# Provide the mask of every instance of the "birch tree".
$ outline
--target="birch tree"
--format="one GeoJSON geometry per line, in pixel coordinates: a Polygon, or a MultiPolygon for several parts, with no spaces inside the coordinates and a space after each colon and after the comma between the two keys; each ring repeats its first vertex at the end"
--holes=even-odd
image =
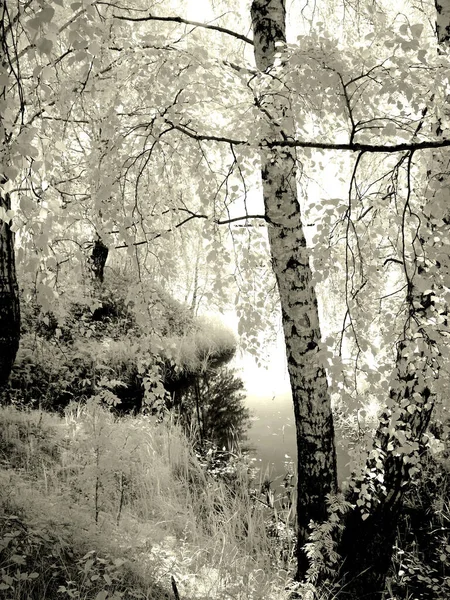
{"type": "MultiPolygon", "coordinates": [[[[434,152],[428,175],[435,181],[418,201],[418,206],[407,206],[401,225],[403,233],[415,221],[416,233],[411,239],[404,235],[401,250],[406,293],[405,302],[405,319],[402,334],[396,345],[396,363],[391,385],[364,474],[353,485],[351,498],[356,507],[347,518],[339,552],[346,560],[343,568],[345,592],[352,598],[366,597],[374,600],[381,597],[390,565],[398,520],[402,506],[402,500],[409,483],[415,480],[420,472],[421,457],[426,451],[428,439],[427,431],[433,410],[438,399],[436,383],[442,364],[442,340],[447,336],[447,304],[443,293],[446,287],[444,257],[448,255],[449,249],[447,226],[445,222],[446,210],[442,203],[442,191],[448,164],[441,154],[434,152]]],[[[436,3],[436,31],[440,52],[447,41],[450,21],[445,9],[436,3]]],[[[412,187],[414,152],[410,151],[403,156],[406,163],[406,193],[409,198],[413,192],[412,187]]],[[[440,133],[439,117],[430,125],[440,133]]],[[[420,120],[416,131],[424,125],[420,120]]],[[[443,90],[436,89],[436,94],[441,95],[443,90]]]]}
{"type": "MultiPolygon", "coordinates": [[[[281,306],[288,369],[292,392],[296,428],[298,485],[297,492],[297,508],[298,530],[297,546],[298,576],[302,577],[308,569],[308,562],[303,550],[309,534],[308,526],[311,520],[320,523],[327,519],[326,495],[337,493],[336,454],[334,442],[333,420],[325,368],[319,353],[321,340],[317,301],[312,282],[312,276],[297,191],[297,159],[295,149],[274,147],[261,150],[263,195],[273,268],[276,277],[281,306]]],[[[286,18],[284,2],[277,0],[255,0],[251,8],[254,42],[255,62],[264,79],[282,79],[282,69],[275,68],[275,58],[280,46],[286,43],[285,26],[286,18]]],[[[288,89],[282,85],[273,92],[269,89],[256,98],[257,104],[267,117],[267,141],[293,139],[294,125],[291,113],[288,89]]]]}
{"type": "MultiPolygon", "coordinates": [[[[272,0],[252,3],[253,46],[258,73],[250,79],[255,104],[259,112],[257,146],[261,157],[265,220],[268,228],[271,258],[280,297],[289,373],[293,392],[299,462],[297,578],[302,579],[308,569],[304,546],[311,520],[318,526],[327,518],[326,494],[336,492],[336,478],[333,426],[328,387],[320,345],[320,329],[297,192],[297,152],[309,149],[356,152],[355,175],[364,154],[399,155],[390,170],[405,177],[400,186],[395,182],[395,191],[405,197],[400,230],[404,234],[398,248],[399,257],[388,259],[402,265],[406,286],[404,307],[405,323],[397,347],[396,369],[382,401],[385,408],[365,472],[355,483],[350,497],[355,506],[346,519],[344,533],[338,548],[341,554],[344,591],[350,598],[378,598],[382,592],[389,564],[397,519],[406,482],[419,471],[419,456],[426,443],[425,433],[433,405],[433,393],[427,382],[435,379],[439,370],[439,352],[429,331],[434,322],[426,312],[429,303],[424,301],[424,283],[418,276],[418,264],[423,262],[423,240],[410,235],[410,221],[416,217],[417,204],[411,209],[412,177],[417,151],[447,146],[447,140],[436,139],[430,131],[423,135],[430,123],[425,111],[419,125],[415,119],[386,112],[382,97],[375,106],[369,97],[380,87],[389,99],[396,93],[391,86],[391,73],[382,59],[368,61],[369,67],[353,66],[358,74],[353,77],[346,74],[352,67],[352,58],[338,56],[331,42],[319,37],[308,40],[297,51],[286,47],[284,2],[272,0]],[[300,140],[298,123],[301,101],[306,85],[312,99],[319,77],[313,66],[323,70],[324,92],[320,99],[343,129],[348,130],[348,141],[300,140]],[[306,78],[298,75],[301,66],[306,78]],[[387,83],[384,89],[378,78],[387,83]],[[336,96],[343,100],[334,104],[336,96]],[[405,141],[398,141],[399,133],[405,141]]],[[[250,142],[236,136],[214,135],[180,119],[165,121],[179,132],[198,142],[227,143],[236,147],[250,142]]],[[[417,49],[422,26],[401,27],[398,35],[388,46],[407,51],[417,49]]],[[[169,17],[161,18],[151,15],[134,20],[181,22],[195,26],[200,24],[169,17]]],[[[397,91],[409,95],[413,82],[397,91]]],[[[406,62],[395,64],[392,71],[406,68],[406,62]]],[[[352,224],[349,210],[344,218],[352,224]]],[[[350,184],[350,196],[353,192],[354,176],[350,184]]],[[[414,111],[420,105],[413,100],[414,111]]],[[[364,65],[366,57],[358,57],[364,65]]]]}

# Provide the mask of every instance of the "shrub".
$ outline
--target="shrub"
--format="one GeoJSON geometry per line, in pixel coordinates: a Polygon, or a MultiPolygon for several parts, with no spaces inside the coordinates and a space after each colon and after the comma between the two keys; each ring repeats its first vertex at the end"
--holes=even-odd
{"type": "Polygon", "coordinates": [[[231,450],[246,439],[246,433],[250,425],[250,412],[245,406],[244,384],[241,379],[236,376],[233,370],[223,367],[217,370],[208,371],[198,378],[196,382],[182,391],[174,397],[175,407],[180,420],[186,431],[194,431],[197,439],[201,443],[206,439],[221,449],[231,450]]]}
{"type": "Polygon", "coordinates": [[[394,558],[393,578],[391,584],[394,593],[403,598],[406,593],[410,593],[419,600],[445,600],[450,597],[450,461],[445,450],[433,455],[429,450],[423,462],[424,466],[421,478],[411,488],[407,493],[400,521],[398,538],[394,558]]]}

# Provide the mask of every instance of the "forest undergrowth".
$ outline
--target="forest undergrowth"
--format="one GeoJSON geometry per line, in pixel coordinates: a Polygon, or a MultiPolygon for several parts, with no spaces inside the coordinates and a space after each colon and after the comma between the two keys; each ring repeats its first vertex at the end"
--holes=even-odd
{"type": "MultiPolygon", "coordinates": [[[[202,455],[194,451],[192,442],[170,416],[165,420],[139,415],[118,418],[93,400],[85,405],[70,405],[63,416],[38,410],[19,410],[14,407],[0,407],[0,597],[6,600],[79,599],[86,600],[159,599],[265,599],[288,600],[293,589],[302,600],[332,600],[345,596],[345,590],[323,588],[315,594],[312,586],[296,587],[292,582],[294,547],[294,503],[284,505],[274,497],[269,485],[259,480],[249,458],[232,454],[224,464],[211,450],[202,455]]],[[[445,598],[450,586],[448,571],[450,552],[448,537],[450,519],[448,458],[445,451],[438,462],[430,456],[419,485],[414,486],[405,504],[385,600],[431,600],[445,598]]]]}
{"type": "Polygon", "coordinates": [[[205,460],[196,455],[180,427],[170,420],[165,423],[145,416],[118,418],[94,402],[82,408],[76,405],[68,409],[64,417],[36,410],[20,411],[12,407],[0,408],[0,598],[19,599],[67,598],[103,600],[125,598],[173,598],[177,592],[181,599],[196,598],[287,598],[292,541],[289,536],[274,535],[274,528],[283,531],[281,513],[278,526],[273,516],[277,511],[255,496],[251,471],[242,456],[232,460],[219,478],[205,467],[205,460]]]}

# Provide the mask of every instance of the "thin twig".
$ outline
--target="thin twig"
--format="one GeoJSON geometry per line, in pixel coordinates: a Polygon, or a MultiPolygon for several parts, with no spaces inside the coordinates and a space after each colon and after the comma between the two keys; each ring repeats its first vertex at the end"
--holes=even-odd
{"type": "Polygon", "coordinates": [[[171,583],[175,598],[175,600],[180,600],[180,598],[176,582],[176,581],[172,574],[171,579],[171,583]]]}

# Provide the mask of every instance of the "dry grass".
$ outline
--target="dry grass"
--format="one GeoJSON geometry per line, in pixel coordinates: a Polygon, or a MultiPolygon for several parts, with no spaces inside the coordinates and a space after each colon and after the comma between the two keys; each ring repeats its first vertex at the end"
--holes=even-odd
{"type": "Polygon", "coordinates": [[[283,599],[289,581],[287,573],[276,559],[276,544],[266,528],[267,510],[250,494],[251,482],[245,469],[240,470],[232,487],[205,472],[178,426],[171,422],[159,423],[147,417],[116,419],[95,403],[87,407],[69,409],[65,419],[38,411],[19,412],[11,408],[0,408],[1,502],[4,514],[2,536],[4,551],[0,556],[0,571],[4,579],[0,597],[16,599],[53,597],[48,590],[63,598],[154,598],[173,597],[170,577],[175,576],[181,598],[283,599]],[[16,566],[12,556],[21,556],[25,564],[16,566]]]}

